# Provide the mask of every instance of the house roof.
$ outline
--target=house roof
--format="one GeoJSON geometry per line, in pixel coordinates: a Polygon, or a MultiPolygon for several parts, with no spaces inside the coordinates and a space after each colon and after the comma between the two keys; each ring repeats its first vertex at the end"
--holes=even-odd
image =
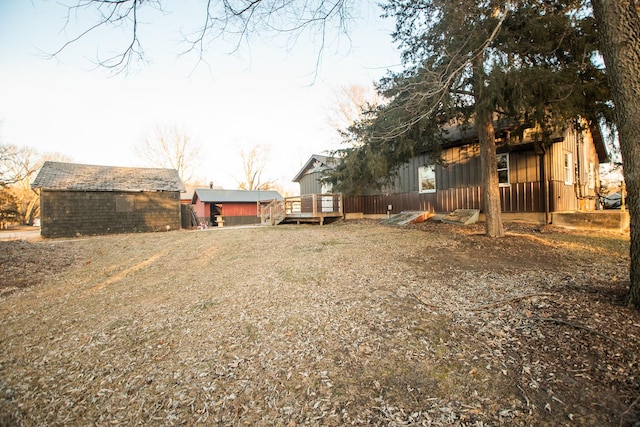
{"type": "Polygon", "coordinates": [[[598,124],[594,124],[596,125],[591,126],[591,131],[598,159],[600,163],[606,163],[610,161],[610,156],[605,142],[602,133],[601,128],[598,124]]]}
{"type": "MultiPolygon", "coordinates": [[[[473,124],[473,120],[466,122],[459,120],[445,127],[445,134],[443,137],[442,146],[446,147],[461,146],[467,144],[471,141],[477,141],[478,137],[478,130],[473,124]]],[[[594,144],[598,157],[600,163],[604,163],[609,161],[609,154],[604,140],[602,136],[600,125],[596,123],[589,126],[589,130],[593,138],[594,144]]],[[[494,121],[494,127],[496,132],[518,129],[518,125],[507,119],[498,119],[494,121]]],[[[530,128],[525,130],[523,143],[517,145],[523,148],[530,148],[533,142],[532,133],[536,129],[530,128]]],[[[551,136],[552,142],[559,142],[563,140],[564,136],[564,132],[559,132],[551,136]]]]}
{"type": "Polygon", "coordinates": [[[254,203],[259,201],[274,200],[272,199],[283,200],[282,196],[277,191],[267,190],[234,190],[195,188],[192,203],[195,203],[196,198],[203,202],[214,203],[254,203]]]}
{"type": "Polygon", "coordinates": [[[185,188],[176,169],[120,167],[91,165],[46,161],[41,168],[31,186],[33,188],[39,188],[43,190],[92,191],[120,191],[131,192],[154,191],[175,191],[184,192],[185,188]]]}
{"type": "Polygon", "coordinates": [[[291,182],[299,182],[305,174],[309,172],[324,171],[322,170],[333,169],[337,163],[337,159],[333,157],[321,155],[314,154],[310,158],[296,175],[291,182]]]}

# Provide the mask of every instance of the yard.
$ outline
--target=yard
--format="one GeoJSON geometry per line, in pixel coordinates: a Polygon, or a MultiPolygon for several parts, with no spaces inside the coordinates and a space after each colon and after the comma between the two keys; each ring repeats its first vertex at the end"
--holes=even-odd
{"type": "Polygon", "coordinates": [[[626,309],[622,302],[627,288],[629,239],[615,234],[590,234],[507,224],[508,237],[496,241],[485,237],[478,226],[466,228],[429,222],[409,227],[384,226],[372,221],[343,221],[327,226],[285,226],[124,235],[31,242],[0,242],[0,426],[11,425],[362,425],[636,425],[640,420],[640,373],[640,313],[626,309]]]}

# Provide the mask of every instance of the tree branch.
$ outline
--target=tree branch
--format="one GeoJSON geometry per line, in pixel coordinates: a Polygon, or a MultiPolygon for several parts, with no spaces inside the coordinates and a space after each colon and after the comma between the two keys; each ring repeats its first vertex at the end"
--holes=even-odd
{"type": "MultiPolygon", "coordinates": [[[[183,33],[183,40],[187,47],[178,56],[196,53],[198,63],[205,62],[205,52],[212,42],[231,36],[234,41],[234,45],[230,53],[237,52],[241,46],[252,34],[273,33],[290,35],[289,42],[294,42],[289,47],[293,46],[302,32],[316,30],[321,40],[316,61],[316,74],[326,45],[329,26],[332,22],[337,22],[336,28],[342,33],[346,32],[345,23],[349,16],[347,5],[350,0],[225,0],[216,1],[207,0],[205,5],[203,25],[194,31],[183,33]]],[[[155,8],[163,12],[163,0],[76,0],[75,4],[67,7],[67,15],[64,30],[68,27],[73,13],[95,9],[100,15],[97,21],[72,37],[48,57],[55,57],[90,34],[107,29],[131,26],[125,30],[130,31],[129,40],[120,52],[115,55],[105,58],[97,57],[95,62],[98,66],[120,72],[129,70],[134,62],[147,60],[140,37],[140,14],[144,6],[151,4],[155,8]]]]}

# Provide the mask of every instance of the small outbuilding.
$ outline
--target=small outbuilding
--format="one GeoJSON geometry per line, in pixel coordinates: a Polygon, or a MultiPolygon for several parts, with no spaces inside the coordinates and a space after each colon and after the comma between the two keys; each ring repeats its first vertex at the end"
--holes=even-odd
{"type": "Polygon", "coordinates": [[[328,172],[334,169],[338,162],[337,158],[322,155],[314,154],[309,159],[291,181],[299,183],[300,187],[300,195],[315,194],[331,193],[331,186],[322,183],[322,180],[328,172]]]}
{"type": "Polygon", "coordinates": [[[42,237],[72,237],[76,236],[176,230],[181,228],[180,193],[186,191],[177,171],[173,169],[144,168],[101,166],[47,161],[42,166],[31,186],[40,192],[41,233],[42,237]]]}
{"type": "Polygon", "coordinates": [[[261,219],[258,213],[258,206],[263,203],[265,204],[274,200],[283,201],[282,197],[277,191],[267,190],[235,190],[195,188],[192,203],[195,207],[198,220],[211,226],[232,226],[256,224],[260,223],[261,219]]]}

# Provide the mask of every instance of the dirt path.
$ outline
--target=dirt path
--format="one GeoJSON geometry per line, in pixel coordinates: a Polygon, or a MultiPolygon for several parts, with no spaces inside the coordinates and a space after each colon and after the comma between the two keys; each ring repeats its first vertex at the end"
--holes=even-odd
{"type": "Polygon", "coordinates": [[[428,223],[419,226],[391,227],[366,221],[337,223],[327,226],[294,226],[127,235],[40,242],[0,242],[0,263],[4,269],[0,289],[0,425],[360,425],[632,425],[640,421],[638,361],[640,346],[640,314],[622,306],[628,271],[628,237],[548,231],[543,234],[525,226],[508,225],[510,236],[496,241],[482,236],[479,229],[428,223]]]}
{"type": "Polygon", "coordinates": [[[0,241],[20,240],[35,241],[41,239],[40,234],[40,227],[24,226],[16,226],[8,229],[0,229],[0,241]]]}

